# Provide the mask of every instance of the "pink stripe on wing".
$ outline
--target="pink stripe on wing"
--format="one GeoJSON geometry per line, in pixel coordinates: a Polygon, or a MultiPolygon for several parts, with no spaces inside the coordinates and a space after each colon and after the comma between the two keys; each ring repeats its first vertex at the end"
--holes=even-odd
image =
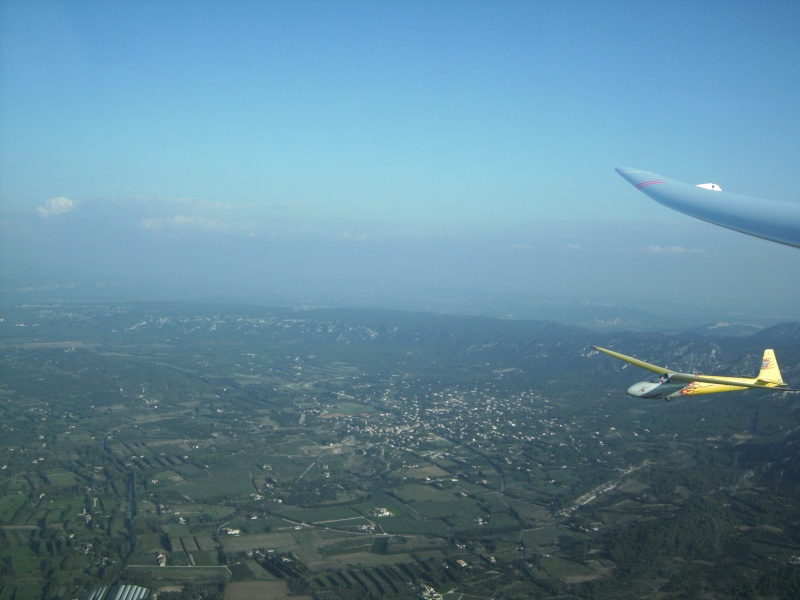
{"type": "Polygon", "coordinates": [[[665,181],[663,180],[650,180],[652,181],[647,181],[639,184],[635,187],[640,190],[643,188],[652,185],[665,183],[665,181]]]}

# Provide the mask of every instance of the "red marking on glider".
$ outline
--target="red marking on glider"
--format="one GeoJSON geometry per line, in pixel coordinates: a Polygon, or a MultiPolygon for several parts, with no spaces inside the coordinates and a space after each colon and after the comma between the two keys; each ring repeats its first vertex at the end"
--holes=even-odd
{"type": "Polygon", "coordinates": [[[643,188],[652,185],[665,183],[665,181],[663,180],[650,180],[652,181],[647,181],[639,184],[635,187],[640,190],[643,188]]]}

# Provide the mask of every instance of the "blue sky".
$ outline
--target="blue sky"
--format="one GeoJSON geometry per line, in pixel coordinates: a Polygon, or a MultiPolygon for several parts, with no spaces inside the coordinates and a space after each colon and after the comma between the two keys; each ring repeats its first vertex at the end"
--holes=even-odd
{"type": "Polygon", "coordinates": [[[347,303],[389,288],[423,296],[436,287],[575,297],[624,297],[639,306],[671,301],[745,312],[763,308],[792,317],[800,284],[798,251],[721,230],[668,211],[635,191],[613,171],[616,166],[638,167],[689,182],[715,181],[728,191],[797,202],[800,128],[800,6],[795,2],[544,2],[146,2],[5,2],[0,3],[0,173],[6,285],[79,283],[101,291],[110,279],[127,281],[141,295],[266,294],[282,288],[347,303]],[[761,284],[744,292],[728,278],[710,274],[711,286],[684,281],[694,273],[719,271],[732,265],[757,272],[761,284]],[[680,279],[659,292],[634,282],[662,281],[665,274],[680,279]]]}

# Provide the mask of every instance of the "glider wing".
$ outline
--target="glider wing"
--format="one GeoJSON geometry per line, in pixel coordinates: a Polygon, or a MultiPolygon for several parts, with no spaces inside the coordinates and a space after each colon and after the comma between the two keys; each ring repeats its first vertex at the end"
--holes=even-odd
{"type": "Polygon", "coordinates": [[[603,348],[595,346],[591,346],[596,350],[613,357],[658,374],[667,374],[671,376],[675,372],[671,370],[619,353],[603,348]]]}
{"type": "Polygon", "coordinates": [[[617,172],[638,189],[651,198],[669,208],[708,222],[757,237],[800,248],[800,204],[756,198],[722,191],[716,184],[694,185],[668,179],[650,172],[626,168],[617,168],[617,172]]]}

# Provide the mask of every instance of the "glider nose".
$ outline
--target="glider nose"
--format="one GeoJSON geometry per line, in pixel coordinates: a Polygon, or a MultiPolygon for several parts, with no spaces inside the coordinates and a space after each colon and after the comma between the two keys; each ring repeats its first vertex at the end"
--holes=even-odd
{"type": "Polygon", "coordinates": [[[627,390],[627,394],[636,397],[642,397],[652,388],[652,384],[648,384],[645,382],[640,382],[630,386],[627,390]]]}

